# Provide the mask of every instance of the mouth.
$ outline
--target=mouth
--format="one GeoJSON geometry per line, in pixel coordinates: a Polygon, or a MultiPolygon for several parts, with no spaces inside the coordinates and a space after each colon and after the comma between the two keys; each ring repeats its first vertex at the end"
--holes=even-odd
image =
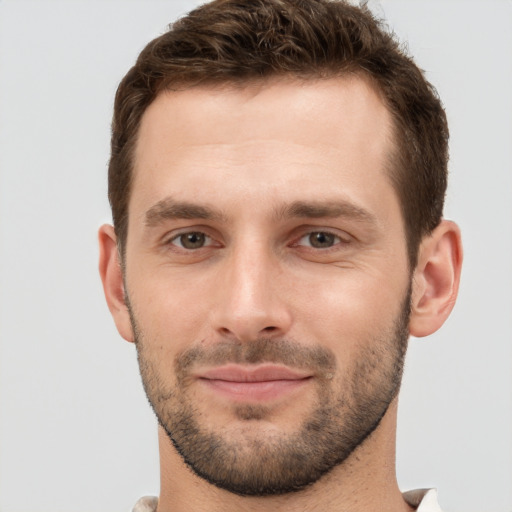
{"type": "Polygon", "coordinates": [[[312,380],[313,376],[307,373],[294,370],[287,367],[273,364],[267,364],[255,366],[243,366],[232,364],[206,370],[195,375],[199,382],[212,392],[234,401],[241,402],[265,402],[278,399],[300,389],[312,380]]]}

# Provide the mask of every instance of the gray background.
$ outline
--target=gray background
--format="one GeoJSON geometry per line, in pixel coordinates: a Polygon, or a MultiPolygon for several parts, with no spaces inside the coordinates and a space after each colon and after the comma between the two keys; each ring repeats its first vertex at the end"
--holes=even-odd
{"type": "MultiPolygon", "coordinates": [[[[162,32],[168,22],[196,5],[198,1],[43,1],[3,0],[0,9],[0,512],[79,512],[128,511],[141,494],[158,494],[158,460],[155,422],[140,385],[133,346],[120,340],[103,299],[97,271],[96,229],[109,218],[106,189],[110,113],[116,85],[147,41],[162,32]]],[[[371,3],[408,44],[415,58],[438,89],[447,109],[451,130],[451,184],[445,213],[462,227],[466,256],[459,302],[443,330],[427,339],[411,341],[401,402],[398,438],[398,475],[402,489],[436,486],[445,512],[512,512],[512,263],[512,3],[508,1],[385,1],[371,3]]]]}

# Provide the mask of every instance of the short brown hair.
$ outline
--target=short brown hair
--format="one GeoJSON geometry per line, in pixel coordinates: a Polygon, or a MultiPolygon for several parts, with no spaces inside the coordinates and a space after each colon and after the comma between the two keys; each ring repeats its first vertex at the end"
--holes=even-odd
{"type": "Polygon", "coordinates": [[[358,73],[370,80],[379,92],[394,120],[395,136],[391,178],[399,198],[404,218],[411,267],[415,267],[419,242],[438,225],[441,219],[447,183],[448,129],[445,114],[436,92],[398,42],[369,11],[366,6],[356,7],[343,1],[314,0],[216,0],[194,10],[170,26],[168,31],[148,44],[119,85],[115,100],[109,170],[109,199],[120,250],[123,255],[128,226],[128,205],[131,191],[134,151],[141,119],[147,107],[161,91],[206,84],[245,83],[267,77],[327,78],[349,73],[358,73]]]}

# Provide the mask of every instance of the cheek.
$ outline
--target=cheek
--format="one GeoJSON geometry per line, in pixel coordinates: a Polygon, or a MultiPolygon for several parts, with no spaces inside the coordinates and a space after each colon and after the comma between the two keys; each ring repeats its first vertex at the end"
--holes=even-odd
{"type": "Polygon", "coordinates": [[[191,343],[202,341],[206,336],[206,327],[209,308],[208,301],[204,299],[208,293],[202,285],[200,280],[166,278],[162,273],[149,275],[139,273],[137,281],[130,286],[130,298],[136,319],[145,336],[146,344],[159,351],[161,355],[167,360],[176,353],[190,347],[191,343]]]}
{"type": "Polygon", "coordinates": [[[315,285],[311,282],[307,293],[303,293],[301,313],[297,315],[300,332],[308,333],[311,341],[327,345],[340,356],[338,363],[342,364],[363,347],[393,329],[395,320],[400,313],[402,300],[406,289],[406,282],[402,277],[393,283],[381,276],[354,272],[350,277],[350,271],[341,271],[337,277],[315,285]]]}

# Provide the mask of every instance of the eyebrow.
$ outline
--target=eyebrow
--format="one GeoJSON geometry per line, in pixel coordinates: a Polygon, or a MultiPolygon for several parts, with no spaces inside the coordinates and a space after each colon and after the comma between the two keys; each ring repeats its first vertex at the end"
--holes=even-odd
{"type": "MultiPolygon", "coordinates": [[[[274,217],[276,221],[294,218],[335,218],[344,217],[355,221],[368,223],[373,225],[378,223],[376,217],[367,210],[347,201],[296,201],[275,210],[274,217]]],[[[183,201],[176,201],[171,196],[161,200],[147,210],[145,214],[145,224],[149,227],[155,227],[167,220],[186,219],[200,219],[226,222],[227,217],[220,211],[210,207],[183,201]]]]}
{"type": "Polygon", "coordinates": [[[167,220],[180,219],[198,219],[224,221],[225,217],[221,212],[212,208],[187,202],[177,201],[170,197],[167,197],[154,205],[145,212],[145,224],[149,227],[154,227],[167,220]]]}
{"type": "Polygon", "coordinates": [[[344,201],[297,201],[290,204],[281,209],[276,211],[276,219],[299,218],[336,218],[343,217],[360,222],[364,222],[370,224],[377,224],[377,220],[374,214],[365,209],[350,202],[344,201]]]}

